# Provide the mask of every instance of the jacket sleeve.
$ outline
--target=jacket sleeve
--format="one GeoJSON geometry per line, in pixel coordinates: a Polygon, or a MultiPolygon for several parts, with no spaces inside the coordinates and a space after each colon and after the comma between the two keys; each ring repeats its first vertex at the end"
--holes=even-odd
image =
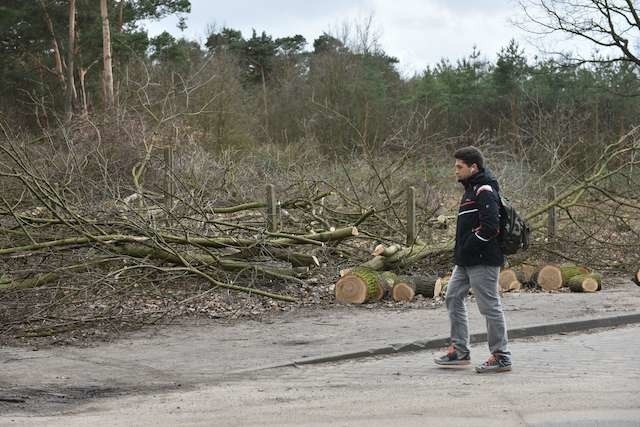
{"type": "Polygon", "coordinates": [[[479,225],[465,241],[463,251],[479,249],[498,236],[500,231],[499,218],[499,203],[497,194],[493,188],[488,185],[484,185],[476,190],[476,202],[478,207],[479,225]]]}

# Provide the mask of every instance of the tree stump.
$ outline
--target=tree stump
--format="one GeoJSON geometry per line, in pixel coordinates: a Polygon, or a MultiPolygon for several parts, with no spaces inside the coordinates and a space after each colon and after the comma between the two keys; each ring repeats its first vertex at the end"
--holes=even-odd
{"type": "Polygon", "coordinates": [[[540,268],[534,273],[533,280],[536,284],[539,287],[546,291],[557,290],[561,288],[563,283],[561,269],[554,265],[545,265],[540,268]]]}
{"type": "Polygon", "coordinates": [[[572,277],[568,279],[567,283],[567,287],[573,292],[595,292],[601,290],[601,285],[602,275],[598,273],[592,273],[588,274],[578,275],[572,277]]]}
{"type": "Polygon", "coordinates": [[[342,302],[355,304],[359,304],[376,299],[378,300],[382,298],[384,294],[384,290],[383,281],[378,273],[372,270],[363,268],[354,268],[338,280],[335,287],[336,300],[342,302]]]}

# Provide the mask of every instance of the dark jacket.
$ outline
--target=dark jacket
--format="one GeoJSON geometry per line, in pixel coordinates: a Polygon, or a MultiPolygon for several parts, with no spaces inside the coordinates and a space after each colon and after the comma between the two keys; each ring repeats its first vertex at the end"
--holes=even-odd
{"type": "Polygon", "coordinates": [[[455,264],[462,266],[486,265],[495,266],[503,266],[504,258],[497,238],[500,232],[499,217],[499,185],[489,170],[484,169],[465,180],[459,181],[465,186],[465,192],[461,201],[457,221],[455,251],[455,264]]]}

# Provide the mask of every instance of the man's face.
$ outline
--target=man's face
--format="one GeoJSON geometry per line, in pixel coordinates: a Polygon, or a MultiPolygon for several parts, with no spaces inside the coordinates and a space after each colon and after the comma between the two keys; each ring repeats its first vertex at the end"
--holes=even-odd
{"type": "Polygon", "coordinates": [[[476,164],[474,163],[470,166],[460,159],[456,159],[455,164],[455,175],[457,180],[460,181],[468,178],[474,174],[479,170],[476,164]]]}

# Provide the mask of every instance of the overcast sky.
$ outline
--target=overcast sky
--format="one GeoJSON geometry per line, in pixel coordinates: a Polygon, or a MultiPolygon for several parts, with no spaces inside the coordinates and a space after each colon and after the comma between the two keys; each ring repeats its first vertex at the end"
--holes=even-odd
{"type": "MultiPolygon", "coordinates": [[[[485,58],[494,61],[500,48],[507,45],[511,38],[515,38],[528,56],[533,57],[538,52],[525,33],[514,26],[510,21],[520,16],[520,11],[515,0],[333,0],[314,1],[274,0],[263,1],[235,0],[227,1],[191,0],[192,12],[187,17],[188,28],[183,35],[203,41],[207,38],[207,28],[225,26],[240,30],[245,37],[250,37],[253,27],[259,32],[265,31],[274,38],[302,34],[308,42],[308,48],[312,48],[313,40],[324,32],[334,33],[346,22],[362,22],[372,14],[381,45],[386,53],[400,60],[399,68],[405,76],[422,71],[428,65],[433,65],[444,57],[454,60],[470,54],[475,44],[485,58]]],[[[166,30],[175,35],[181,35],[176,26],[177,17],[170,17],[158,22],[149,22],[145,25],[152,36],[166,30]]]]}

